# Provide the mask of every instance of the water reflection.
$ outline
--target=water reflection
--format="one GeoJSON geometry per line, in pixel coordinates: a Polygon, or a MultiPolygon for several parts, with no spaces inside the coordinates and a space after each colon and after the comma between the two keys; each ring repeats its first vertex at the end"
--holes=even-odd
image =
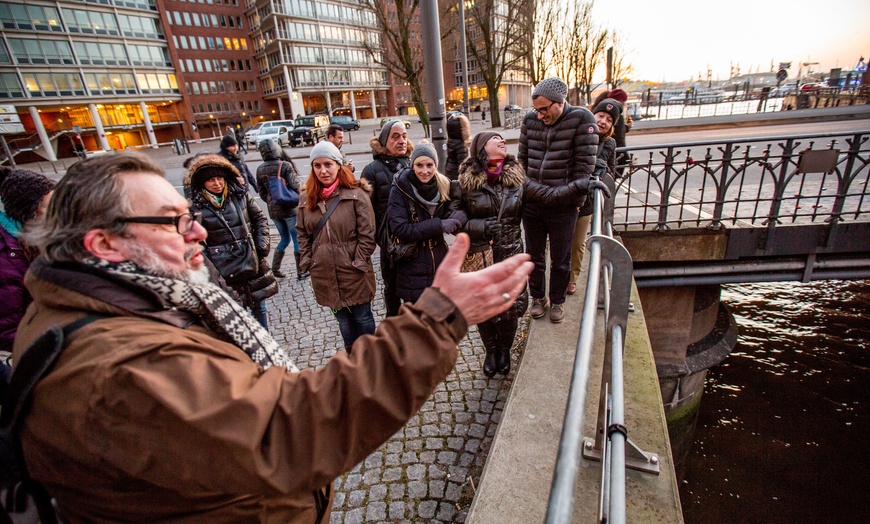
{"type": "Polygon", "coordinates": [[[785,283],[723,286],[722,301],[728,305],[740,326],[740,336],[734,352],[720,365],[709,370],[696,436],[680,489],[686,523],[777,522],[870,522],[870,507],[864,501],[870,481],[870,459],[865,450],[870,437],[870,281],[825,281],[807,284],[785,283]]]}

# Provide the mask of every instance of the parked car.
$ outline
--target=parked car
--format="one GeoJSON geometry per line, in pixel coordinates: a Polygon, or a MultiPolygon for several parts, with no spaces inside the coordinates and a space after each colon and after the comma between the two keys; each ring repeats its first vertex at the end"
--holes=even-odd
{"type": "Polygon", "coordinates": [[[514,104],[508,104],[510,105],[506,105],[504,111],[509,112],[520,112],[524,110],[521,106],[514,104]]]}
{"type": "Polygon", "coordinates": [[[387,122],[392,121],[401,121],[405,125],[406,129],[410,129],[411,125],[410,121],[404,120],[399,117],[398,117],[392,116],[394,117],[385,117],[380,120],[380,126],[383,127],[387,122]]]}
{"type": "Polygon", "coordinates": [[[330,124],[340,125],[345,131],[349,131],[358,130],[360,126],[359,121],[354,119],[350,116],[334,116],[330,118],[330,124]]]}
{"type": "Polygon", "coordinates": [[[262,122],[255,125],[246,131],[244,135],[245,142],[250,145],[255,144],[256,142],[256,138],[258,134],[260,129],[263,127],[264,123],[262,122]]]}
{"type": "Polygon", "coordinates": [[[266,123],[259,131],[255,141],[257,144],[264,139],[270,139],[282,146],[286,144],[290,143],[290,133],[293,128],[285,125],[272,123],[266,123]]]}
{"type": "Polygon", "coordinates": [[[293,147],[306,144],[311,145],[325,138],[330,122],[329,116],[321,115],[310,115],[301,117],[295,119],[295,126],[290,136],[289,144],[293,147]]]}

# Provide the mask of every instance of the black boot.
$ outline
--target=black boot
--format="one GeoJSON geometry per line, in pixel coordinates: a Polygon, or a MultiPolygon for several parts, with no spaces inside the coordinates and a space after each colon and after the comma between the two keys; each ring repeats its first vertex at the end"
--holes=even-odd
{"type": "Polygon", "coordinates": [[[497,370],[497,364],[499,351],[494,349],[492,350],[487,347],[484,363],[483,369],[484,373],[487,377],[493,377],[497,370]]]}
{"type": "Polygon", "coordinates": [[[511,365],[511,346],[501,346],[497,351],[497,372],[506,375],[510,373],[511,365]]]}
{"type": "Polygon", "coordinates": [[[498,348],[500,347],[498,341],[498,334],[495,323],[490,321],[485,321],[478,324],[478,331],[486,352],[483,368],[484,374],[488,377],[494,376],[497,371],[498,363],[498,348]]]}
{"type": "Polygon", "coordinates": [[[294,253],[295,261],[296,262],[297,280],[302,280],[310,276],[310,273],[306,271],[303,273],[300,268],[300,257],[301,259],[300,253],[294,253]]]}
{"type": "Polygon", "coordinates": [[[274,275],[278,278],[284,278],[287,276],[280,269],[285,254],[285,250],[276,250],[274,254],[271,268],[274,275]]]}

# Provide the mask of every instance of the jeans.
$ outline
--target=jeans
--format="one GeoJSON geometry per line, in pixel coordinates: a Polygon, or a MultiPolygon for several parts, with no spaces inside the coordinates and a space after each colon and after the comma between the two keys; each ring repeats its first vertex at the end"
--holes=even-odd
{"type": "Polygon", "coordinates": [[[268,318],[266,304],[265,300],[254,304],[251,310],[253,316],[261,325],[264,329],[269,330],[268,323],[268,318]]]}
{"type": "Polygon", "coordinates": [[[545,256],[548,237],[550,252],[549,300],[553,304],[563,304],[566,299],[571,267],[571,249],[578,209],[574,207],[564,210],[540,209],[527,206],[523,218],[527,251],[531,256],[534,267],[529,278],[530,296],[535,299],[544,298],[546,289],[546,263],[545,256]]]}
{"type": "Polygon", "coordinates": [[[280,240],[276,248],[278,251],[285,251],[292,239],[294,249],[294,253],[299,253],[298,236],[296,228],[297,217],[294,215],[289,217],[281,219],[273,219],[280,236],[280,240]]]}
{"type": "Polygon", "coordinates": [[[375,331],[375,323],[370,302],[346,307],[336,310],[332,310],[338,323],[343,342],[346,347],[352,346],[356,339],[365,334],[373,334],[375,331]]]}

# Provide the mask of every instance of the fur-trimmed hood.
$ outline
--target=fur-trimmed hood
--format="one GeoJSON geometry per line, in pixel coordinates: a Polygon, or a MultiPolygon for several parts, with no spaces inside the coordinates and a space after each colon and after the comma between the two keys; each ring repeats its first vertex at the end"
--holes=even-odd
{"type": "MultiPolygon", "coordinates": [[[[461,166],[458,181],[460,186],[463,191],[471,191],[480,189],[487,184],[487,177],[484,169],[475,169],[475,162],[467,161],[461,166]]],[[[523,185],[525,180],[525,173],[522,167],[512,155],[508,155],[505,159],[503,170],[500,177],[500,181],[504,187],[518,187],[523,185]]]]}
{"type": "Polygon", "coordinates": [[[189,164],[188,171],[191,190],[195,192],[202,189],[205,181],[219,173],[223,175],[228,184],[232,187],[239,185],[239,180],[240,174],[237,168],[224,157],[217,154],[208,154],[195,157],[189,164]]]}
{"type": "MultiPolygon", "coordinates": [[[[372,137],[370,140],[370,146],[376,159],[378,156],[395,157],[387,151],[386,147],[381,145],[377,137],[372,137]]],[[[409,158],[414,149],[414,147],[410,139],[406,139],[407,150],[405,154],[397,158],[409,158]]]]}

